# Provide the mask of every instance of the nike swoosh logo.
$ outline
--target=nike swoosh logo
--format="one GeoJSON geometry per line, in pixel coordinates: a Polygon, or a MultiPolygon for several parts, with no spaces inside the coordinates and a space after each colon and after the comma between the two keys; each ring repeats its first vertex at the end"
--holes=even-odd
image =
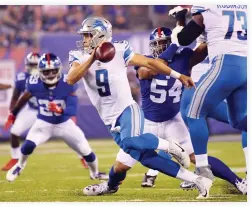
{"type": "Polygon", "coordinates": [[[181,145],[180,147],[179,145],[175,143],[175,145],[176,145],[183,151],[181,152],[185,152],[185,151],[182,147],[181,149],[181,145]]]}

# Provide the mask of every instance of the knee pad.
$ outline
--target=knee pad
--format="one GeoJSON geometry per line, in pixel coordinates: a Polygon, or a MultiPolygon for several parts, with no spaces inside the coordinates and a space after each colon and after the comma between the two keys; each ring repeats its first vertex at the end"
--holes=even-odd
{"type": "Polygon", "coordinates": [[[29,140],[26,140],[22,146],[21,149],[21,153],[24,155],[28,155],[32,154],[35,148],[36,148],[36,144],[33,142],[29,140]]]}

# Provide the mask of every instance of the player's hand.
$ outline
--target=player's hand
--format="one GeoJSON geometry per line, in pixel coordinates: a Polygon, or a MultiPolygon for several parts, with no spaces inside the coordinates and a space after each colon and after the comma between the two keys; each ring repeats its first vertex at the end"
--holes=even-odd
{"type": "Polygon", "coordinates": [[[185,16],[189,10],[189,8],[184,8],[180,6],[176,6],[178,7],[175,7],[169,11],[169,16],[173,16],[175,18],[177,15],[181,16],[185,16]]]}
{"type": "Polygon", "coordinates": [[[98,46],[96,46],[91,54],[91,57],[93,57],[93,60],[97,60],[96,55],[95,56],[97,48],[101,47],[101,45],[106,41],[102,41],[98,46]]]}
{"type": "Polygon", "coordinates": [[[5,121],[4,130],[6,131],[10,128],[13,123],[14,125],[15,119],[16,118],[11,112],[8,116],[8,118],[6,122],[5,121]]]}
{"type": "Polygon", "coordinates": [[[59,113],[59,114],[63,113],[63,109],[60,107],[54,102],[49,102],[48,109],[53,112],[59,113]]]}
{"type": "Polygon", "coordinates": [[[193,87],[196,88],[195,84],[191,78],[191,77],[186,76],[182,74],[181,75],[179,79],[182,84],[186,87],[189,88],[193,87]]]}

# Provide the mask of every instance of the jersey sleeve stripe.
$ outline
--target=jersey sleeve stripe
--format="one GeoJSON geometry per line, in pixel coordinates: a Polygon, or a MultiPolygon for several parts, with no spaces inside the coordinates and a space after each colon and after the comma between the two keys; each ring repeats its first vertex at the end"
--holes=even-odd
{"type": "Polygon", "coordinates": [[[133,57],[134,53],[131,49],[130,46],[124,53],[123,57],[126,64],[128,64],[129,60],[133,57]]]}

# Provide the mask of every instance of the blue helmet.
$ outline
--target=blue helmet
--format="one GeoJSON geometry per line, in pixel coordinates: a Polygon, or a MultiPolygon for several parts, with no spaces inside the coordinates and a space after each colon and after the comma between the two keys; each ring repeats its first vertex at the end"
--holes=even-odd
{"type": "Polygon", "coordinates": [[[46,53],[42,55],[39,61],[38,66],[40,79],[45,83],[49,85],[52,85],[57,83],[61,77],[61,73],[62,65],[61,61],[59,57],[51,53],[46,53]]]}
{"type": "Polygon", "coordinates": [[[37,73],[37,68],[40,57],[40,54],[36,53],[30,52],[26,57],[24,61],[25,65],[25,67],[28,73],[33,74],[37,73]]]}
{"type": "Polygon", "coordinates": [[[162,52],[166,50],[171,43],[171,36],[172,32],[169,28],[165,27],[158,27],[151,32],[150,37],[150,41],[149,46],[152,53],[153,57],[158,57],[162,52]]]}

